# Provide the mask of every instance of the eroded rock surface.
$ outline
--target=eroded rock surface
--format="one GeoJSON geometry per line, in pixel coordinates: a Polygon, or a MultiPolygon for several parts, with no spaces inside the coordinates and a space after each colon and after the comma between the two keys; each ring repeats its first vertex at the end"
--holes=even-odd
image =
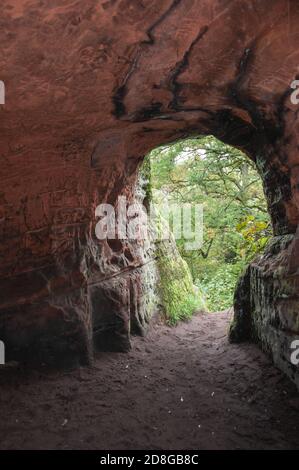
{"type": "MultiPolygon", "coordinates": [[[[6,105],[0,107],[1,129],[0,206],[0,338],[7,343],[7,354],[13,357],[37,357],[42,360],[60,357],[82,360],[90,357],[93,325],[99,332],[102,322],[97,305],[105,305],[101,286],[110,283],[105,295],[115,304],[115,335],[122,337],[121,343],[126,349],[129,343],[130,308],[135,309],[146,264],[146,250],[133,244],[111,245],[98,242],[95,237],[95,207],[102,202],[114,203],[120,194],[133,198],[138,166],[146,153],[157,145],[195,134],[213,134],[224,141],[241,148],[256,161],[262,176],[276,236],[288,236],[296,232],[299,216],[298,105],[292,104],[290,83],[299,76],[299,3],[292,0],[254,0],[247,2],[240,0],[100,0],[42,2],[35,0],[2,0],[0,78],[6,84],[6,105]],[[132,272],[134,294],[126,277],[132,272]],[[113,284],[120,275],[120,290],[113,284]]],[[[278,255],[269,254],[267,260],[253,265],[250,277],[250,288],[258,305],[254,309],[266,325],[278,307],[278,297],[268,295],[274,272],[280,272],[280,296],[296,289],[298,257],[295,249],[291,278],[278,267],[277,256],[286,252],[279,246],[278,255]]],[[[272,324],[277,334],[298,333],[298,320],[289,325],[287,320],[272,324]]],[[[297,293],[292,296],[292,307],[284,308],[284,315],[298,317],[297,293]]],[[[272,335],[262,340],[272,350],[272,335]]]]}
{"type": "Polygon", "coordinates": [[[271,354],[275,362],[286,374],[290,376],[299,388],[298,366],[289,359],[292,353],[292,343],[299,340],[298,292],[299,288],[298,279],[298,268],[294,251],[298,248],[298,239],[295,235],[276,236],[269,244],[263,256],[258,257],[249,267],[236,288],[235,301],[235,318],[230,331],[230,338],[233,343],[251,339],[257,341],[262,345],[263,349],[271,354]]]}

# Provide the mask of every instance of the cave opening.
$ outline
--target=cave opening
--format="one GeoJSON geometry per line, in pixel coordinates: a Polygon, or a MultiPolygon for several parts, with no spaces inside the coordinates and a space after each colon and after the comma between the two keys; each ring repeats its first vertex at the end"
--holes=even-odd
{"type": "Polygon", "coordinates": [[[299,356],[299,122],[298,117],[299,1],[293,0],[105,0],[72,1],[2,0],[1,28],[0,123],[1,156],[0,177],[0,448],[7,449],[168,449],[282,449],[299,448],[298,422],[299,356]],[[138,237],[138,205],[162,205],[167,202],[182,211],[172,212],[169,229],[163,208],[154,214],[149,237],[138,237]],[[108,237],[100,237],[107,210],[114,225],[108,237]],[[129,235],[125,231],[120,214],[128,215],[129,235]],[[233,320],[227,309],[233,304],[233,320]],[[268,203],[266,207],[259,177],[268,203]]]}
{"type": "Polygon", "coordinates": [[[159,308],[167,323],[173,324],[190,317],[197,309],[209,312],[233,311],[234,294],[237,282],[250,263],[254,258],[261,256],[273,233],[262,182],[260,175],[254,161],[236,147],[225,144],[211,135],[181,139],[175,142],[157,147],[148,153],[139,172],[138,187],[143,186],[143,203],[147,212],[155,215],[151,220],[152,229],[160,223],[159,235],[154,241],[159,279],[157,292],[159,308]]]}

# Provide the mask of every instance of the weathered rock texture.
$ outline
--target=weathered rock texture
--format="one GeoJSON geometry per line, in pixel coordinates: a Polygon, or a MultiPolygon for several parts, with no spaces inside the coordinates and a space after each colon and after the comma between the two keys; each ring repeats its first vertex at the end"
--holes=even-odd
{"type": "Polygon", "coordinates": [[[299,289],[298,268],[294,251],[298,248],[298,239],[295,234],[274,237],[266,249],[264,255],[256,259],[248,268],[240,280],[235,292],[235,318],[230,330],[230,338],[232,342],[239,342],[250,339],[258,342],[262,345],[263,349],[271,354],[276,364],[292,378],[299,388],[299,381],[298,366],[291,363],[290,356],[292,352],[291,345],[294,340],[299,340],[299,321],[298,306],[299,300],[298,293],[299,289]]]}
{"type": "MultiPolygon", "coordinates": [[[[156,145],[194,134],[213,134],[226,142],[239,147],[257,162],[263,180],[276,237],[288,237],[296,231],[299,219],[298,107],[290,102],[290,85],[299,73],[299,3],[295,0],[144,0],[54,0],[50,2],[33,0],[2,0],[0,26],[0,79],[6,83],[6,105],[0,107],[1,129],[0,207],[0,338],[6,341],[7,356],[53,361],[89,360],[94,328],[96,344],[105,348],[128,348],[131,319],[137,329],[142,327],[142,321],[137,320],[147,276],[147,249],[132,243],[99,243],[94,236],[95,221],[94,209],[101,202],[114,203],[120,194],[133,198],[137,168],[144,155],[156,145]]],[[[297,266],[298,250],[292,252],[292,274],[287,274],[281,266],[289,253],[280,241],[274,250],[250,269],[251,312],[263,343],[272,352],[277,363],[281,365],[281,344],[298,334],[297,266]]]]}

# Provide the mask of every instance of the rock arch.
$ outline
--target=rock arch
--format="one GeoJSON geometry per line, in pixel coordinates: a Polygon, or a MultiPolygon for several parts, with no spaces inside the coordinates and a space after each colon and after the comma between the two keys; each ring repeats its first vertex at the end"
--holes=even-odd
{"type": "Polygon", "coordinates": [[[74,2],[66,0],[51,6],[34,1],[3,0],[1,26],[1,77],[6,87],[6,105],[0,107],[1,128],[0,225],[0,338],[5,342],[7,357],[60,361],[88,360],[92,352],[92,312],[99,304],[107,306],[95,327],[104,333],[106,348],[129,348],[129,312],[142,308],[142,282],[147,263],[142,247],[126,246],[119,250],[96,242],[94,235],[94,209],[99,202],[113,203],[119,194],[132,196],[138,167],[144,155],[157,145],[195,134],[212,134],[230,144],[239,147],[255,160],[262,177],[274,228],[275,238],[265,257],[252,265],[240,285],[237,298],[237,324],[247,315],[254,326],[254,333],[280,366],[298,383],[298,373],[288,360],[288,341],[298,335],[298,251],[295,234],[299,220],[298,137],[297,107],[290,100],[291,84],[298,76],[299,5],[295,0],[272,0],[270,9],[268,0],[246,2],[239,0],[118,0],[74,2]],[[112,330],[102,330],[102,323],[112,312],[115,319],[112,330]]]}

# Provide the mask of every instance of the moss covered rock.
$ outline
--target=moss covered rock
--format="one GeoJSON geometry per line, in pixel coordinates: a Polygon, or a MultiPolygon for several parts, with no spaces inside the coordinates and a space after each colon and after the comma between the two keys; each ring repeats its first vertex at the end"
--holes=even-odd
{"type": "MultiPolygon", "coordinates": [[[[193,285],[191,274],[187,264],[182,258],[177,248],[175,240],[172,234],[168,230],[167,239],[160,240],[156,242],[156,255],[159,278],[158,292],[163,313],[168,323],[174,325],[179,321],[190,318],[195,311],[204,308],[204,302],[193,285]]],[[[168,228],[164,224],[164,231],[168,228]]]]}

